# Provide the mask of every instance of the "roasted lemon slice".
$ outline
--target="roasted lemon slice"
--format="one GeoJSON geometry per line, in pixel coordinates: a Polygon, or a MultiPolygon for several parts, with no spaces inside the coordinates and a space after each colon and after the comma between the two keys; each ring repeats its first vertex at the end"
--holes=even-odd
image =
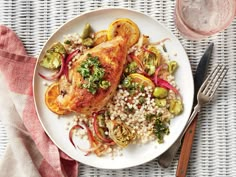
{"type": "Polygon", "coordinates": [[[60,92],[59,88],[59,84],[58,83],[54,83],[48,87],[45,94],[45,102],[48,108],[53,112],[60,115],[68,114],[71,111],[62,108],[60,107],[57,101],[57,97],[59,96],[60,92]]]}
{"type": "Polygon", "coordinates": [[[121,36],[127,39],[127,44],[128,48],[132,47],[138,41],[140,34],[139,28],[138,27],[134,22],[129,19],[125,18],[120,18],[111,23],[109,26],[107,34],[108,40],[110,40],[117,36],[121,36]]]}
{"type": "Polygon", "coordinates": [[[94,35],[94,46],[99,45],[99,44],[104,42],[107,41],[107,30],[103,30],[96,32],[94,35]]]}
{"type": "Polygon", "coordinates": [[[155,87],[155,86],[153,82],[148,78],[142,75],[143,74],[133,73],[135,74],[130,74],[129,77],[133,80],[131,81],[136,82],[140,84],[148,87],[148,86],[152,88],[153,90],[155,87]]]}

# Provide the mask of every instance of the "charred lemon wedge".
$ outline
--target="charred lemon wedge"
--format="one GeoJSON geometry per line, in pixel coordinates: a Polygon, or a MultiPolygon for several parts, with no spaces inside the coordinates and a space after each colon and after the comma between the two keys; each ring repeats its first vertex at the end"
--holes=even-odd
{"type": "Polygon", "coordinates": [[[57,83],[54,83],[47,88],[45,95],[45,102],[47,106],[49,109],[50,110],[55,113],[59,115],[62,115],[70,113],[70,111],[66,109],[61,108],[58,103],[57,101],[57,97],[60,95],[59,84],[59,83],[55,82],[57,83]]]}
{"type": "Polygon", "coordinates": [[[107,30],[103,30],[96,32],[94,35],[94,46],[99,45],[99,44],[104,42],[107,41],[107,30]]]}
{"type": "Polygon", "coordinates": [[[148,86],[152,88],[153,90],[155,87],[154,83],[150,79],[146,77],[141,74],[137,73],[132,73],[134,74],[130,74],[129,76],[132,80],[132,82],[136,82],[140,84],[141,85],[148,87],[148,86]]]}
{"type": "Polygon", "coordinates": [[[108,40],[110,40],[117,36],[121,36],[127,40],[127,44],[128,48],[132,47],[138,41],[140,34],[139,28],[138,27],[134,22],[127,18],[119,18],[110,24],[107,32],[107,36],[108,40]]]}

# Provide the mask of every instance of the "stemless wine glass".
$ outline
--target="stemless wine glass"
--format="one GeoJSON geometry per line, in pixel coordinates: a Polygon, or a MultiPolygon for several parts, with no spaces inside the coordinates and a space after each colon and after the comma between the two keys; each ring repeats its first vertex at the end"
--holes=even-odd
{"type": "Polygon", "coordinates": [[[208,37],[221,31],[228,27],[234,19],[236,12],[236,0],[176,0],[175,13],[175,23],[177,28],[181,34],[185,37],[189,39],[195,40],[199,40],[208,37]]]}

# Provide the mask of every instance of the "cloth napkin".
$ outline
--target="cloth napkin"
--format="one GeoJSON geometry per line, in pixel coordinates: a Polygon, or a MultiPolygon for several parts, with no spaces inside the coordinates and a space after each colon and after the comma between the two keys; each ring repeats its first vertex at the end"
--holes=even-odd
{"type": "Polygon", "coordinates": [[[0,163],[0,176],[9,177],[40,177],[38,176],[47,177],[78,177],[78,163],[70,158],[56,147],[46,134],[43,129],[36,114],[34,105],[32,89],[32,82],[34,67],[36,62],[35,58],[28,56],[22,43],[15,33],[7,27],[0,25],[0,103],[1,107],[0,116],[2,123],[6,126],[9,142],[7,149],[0,163]]]}

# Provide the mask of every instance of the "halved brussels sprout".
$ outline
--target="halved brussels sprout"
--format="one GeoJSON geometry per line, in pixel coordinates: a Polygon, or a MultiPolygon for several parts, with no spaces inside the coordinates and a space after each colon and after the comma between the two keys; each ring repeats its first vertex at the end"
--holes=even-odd
{"type": "Polygon", "coordinates": [[[154,91],[153,92],[153,96],[157,98],[162,98],[160,99],[167,97],[168,95],[168,90],[164,88],[160,87],[155,87],[154,91]]]}
{"type": "Polygon", "coordinates": [[[131,141],[135,139],[135,134],[133,132],[132,128],[122,122],[114,120],[107,120],[106,123],[107,127],[109,131],[109,135],[112,140],[118,145],[122,147],[126,147],[131,141]]]}
{"type": "Polygon", "coordinates": [[[169,109],[170,113],[174,114],[175,115],[180,115],[178,114],[182,113],[183,109],[183,105],[181,101],[176,99],[172,100],[170,100],[170,105],[169,109]]]}
{"type": "Polygon", "coordinates": [[[66,55],[66,51],[63,45],[59,42],[58,43],[54,43],[49,50],[47,50],[45,55],[41,61],[40,62],[40,66],[42,66],[49,69],[56,69],[60,67],[61,65],[61,57],[66,55]]]}
{"type": "Polygon", "coordinates": [[[155,102],[156,106],[161,107],[165,107],[167,102],[166,99],[157,99],[156,97],[155,102]]]}

